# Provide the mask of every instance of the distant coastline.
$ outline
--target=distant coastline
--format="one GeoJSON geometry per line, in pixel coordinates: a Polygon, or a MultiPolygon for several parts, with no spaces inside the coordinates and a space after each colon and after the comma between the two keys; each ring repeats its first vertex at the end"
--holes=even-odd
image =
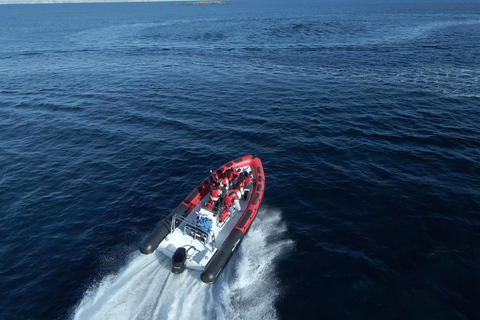
{"type": "Polygon", "coordinates": [[[173,5],[198,5],[215,4],[225,4],[225,2],[223,1],[194,1],[196,2],[191,2],[177,3],[173,3],[173,5]]]}
{"type": "MultiPolygon", "coordinates": [[[[0,5],[5,4],[51,4],[74,3],[103,3],[124,2],[165,2],[169,0],[0,0],[0,5]]],[[[193,2],[175,3],[172,4],[179,5],[184,5],[207,4],[224,4],[224,1],[191,1],[193,2]]]]}

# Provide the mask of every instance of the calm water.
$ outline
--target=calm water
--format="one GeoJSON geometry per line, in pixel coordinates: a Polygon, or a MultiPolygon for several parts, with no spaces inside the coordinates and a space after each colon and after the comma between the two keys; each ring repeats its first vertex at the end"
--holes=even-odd
{"type": "Polygon", "coordinates": [[[130,3],[38,5],[6,5],[0,7],[0,251],[0,319],[464,319],[480,319],[480,3],[472,2],[357,4],[314,1],[232,1],[220,6],[174,6],[169,3],[130,3]],[[213,169],[235,157],[254,153],[263,159],[267,180],[262,208],[240,248],[218,282],[210,286],[202,284],[197,273],[187,272],[178,277],[168,274],[168,261],[158,255],[142,256],[137,248],[153,228],[213,169]]]}

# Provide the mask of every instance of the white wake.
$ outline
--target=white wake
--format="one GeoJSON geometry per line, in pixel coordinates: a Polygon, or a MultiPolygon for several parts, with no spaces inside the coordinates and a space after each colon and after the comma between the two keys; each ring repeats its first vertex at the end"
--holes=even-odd
{"type": "Polygon", "coordinates": [[[261,209],[239,248],[216,283],[208,285],[200,281],[199,272],[187,270],[181,275],[170,274],[170,260],[157,252],[147,256],[135,252],[127,264],[118,274],[106,277],[95,288],[88,290],[80,303],[75,309],[72,319],[113,319],[117,320],[152,319],[276,319],[275,301],[280,293],[281,288],[276,273],[275,260],[293,247],[293,241],[286,239],[286,228],[279,211],[268,209],[261,209]]]}

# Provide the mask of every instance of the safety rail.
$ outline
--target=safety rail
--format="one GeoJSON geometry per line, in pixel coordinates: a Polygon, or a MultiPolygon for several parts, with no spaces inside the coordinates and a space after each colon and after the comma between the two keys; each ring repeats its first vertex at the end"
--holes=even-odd
{"type": "Polygon", "coordinates": [[[176,214],[172,219],[171,228],[171,233],[173,233],[175,229],[180,228],[183,234],[186,234],[196,240],[198,240],[205,244],[210,244],[212,247],[212,251],[215,246],[215,236],[212,230],[208,230],[203,229],[197,225],[196,221],[187,218],[176,214]]]}

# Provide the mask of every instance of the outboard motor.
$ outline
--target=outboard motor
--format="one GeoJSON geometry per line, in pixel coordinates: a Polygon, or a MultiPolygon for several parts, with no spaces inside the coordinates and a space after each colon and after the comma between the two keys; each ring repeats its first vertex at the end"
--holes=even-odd
{"type": "Polygon", "coordinates": [[[172,258],[172,267],[171,269],[172,273],[178,274],[182,273],[185,269],[185,263],[187,256],[187,252],[185,248],[183,247],[179,247],[175,252],[172,258]]]}

